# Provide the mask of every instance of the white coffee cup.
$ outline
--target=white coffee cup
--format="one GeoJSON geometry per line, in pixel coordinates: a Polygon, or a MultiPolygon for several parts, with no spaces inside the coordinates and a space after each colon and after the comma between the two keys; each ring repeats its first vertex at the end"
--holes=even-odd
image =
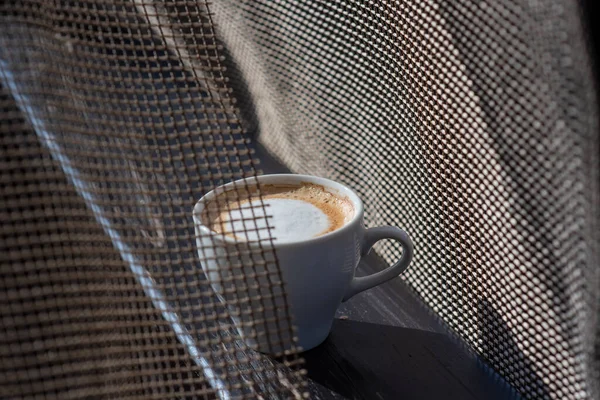
{"type": "Polygon", "coordinates": [[[366,229],[363,220],[363,204],[355,192],[343,185],[327,179],[307,175],[277,174],[244,179],[224,185],[208,193],[196,203],[193,213],[198,251],[202,268],[214,291],[228,307],[238,331],[247,344],[253,348],[265,353],[277,354],[295,347],[285,307],[287,302],[296,330],[297,344],[304,351],[321,344],[329,334],[336,310],[341,303],[359,293],[396,277],[407,268],[412,258],[413,246],[407,234],[398,227],[386,226],[366,229]],[[260,184],[279,185],[299,185],[305,183],[320,185],[328,192],[351,201],[354,208],[354,216],[340,228],[324,235],[302,240],[278,243],[267,240],[259,242],[245,242],[213,231],[202,221],[206,204],[222,193],[240,187],[255,186],[257,179],[260,184]],[[361,257],[367,254],[373,245],[381,239],[392,239],[401,243],[403,250],[400,260],[385,270],[363,277],[354,277],[355,270],[361,257]]]}

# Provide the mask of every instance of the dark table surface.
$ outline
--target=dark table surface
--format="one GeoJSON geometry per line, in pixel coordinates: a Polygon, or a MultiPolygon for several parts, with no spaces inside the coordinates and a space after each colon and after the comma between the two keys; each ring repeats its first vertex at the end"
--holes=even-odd
{"type": "MultiPolygon", "coordinates": [[[[304,354],[311,398],[320,399],[500,399],[520,398],[505,382],[452,333],[423,303],[401,279],[398,278],[358,295],[340,306],[330,336],[322,345],[304,354]]],[[[386,266],[375,256],[368,256],[359,267],[359,272],[367,274],[381,269],[386,266]]]]}

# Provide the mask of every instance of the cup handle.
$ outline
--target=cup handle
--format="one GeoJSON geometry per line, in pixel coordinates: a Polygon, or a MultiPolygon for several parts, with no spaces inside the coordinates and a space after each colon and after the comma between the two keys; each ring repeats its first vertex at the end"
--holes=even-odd
{"type": "Polygon", "coordinates": [[[355,295],[361,292],[383,283],[399,275],[406,270],[410,263],[413,253],[413,244],[407,233],[397,227],[387,226],[366,229],[361,252],[361,257],[367,255],[376,242],[383,239],[393,239],[401,243],[403,250],[402,257],[396,263],[382,271],[363,277],[354,277],[342,301],[346,301],[355,295]]]}

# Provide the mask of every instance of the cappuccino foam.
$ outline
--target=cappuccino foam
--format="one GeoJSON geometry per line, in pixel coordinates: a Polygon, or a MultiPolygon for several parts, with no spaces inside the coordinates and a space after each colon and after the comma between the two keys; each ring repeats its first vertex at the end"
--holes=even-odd
{"type": "Polygon", "coordinates": [[[306,183],[299,185],[260,185],[260,196],[256,187],[241,191],[231,191],[223,193],[209,204],[209,226],[214,231],[236,239],[254,241],[258,240],[269,239],[269,232],[275,243],[304,240],[320,236],[340,228],[354,216],[354,208],[350,200],[334,195],[321,186],[313,184],[306,183]]]}

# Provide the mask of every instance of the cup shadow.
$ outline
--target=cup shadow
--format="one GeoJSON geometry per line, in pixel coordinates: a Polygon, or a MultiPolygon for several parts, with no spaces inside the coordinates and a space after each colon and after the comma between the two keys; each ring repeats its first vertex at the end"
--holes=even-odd
{"type": "Polygon", "coordinates": [[[329,337],[322,345],[303,354],[308,377],[311,381],[330,390],[333,398],[358,399],[491,399],[517,399],[521,397],[501,379],[476,356],[450,335],[416,329],[336,319],[329,337]]]}

